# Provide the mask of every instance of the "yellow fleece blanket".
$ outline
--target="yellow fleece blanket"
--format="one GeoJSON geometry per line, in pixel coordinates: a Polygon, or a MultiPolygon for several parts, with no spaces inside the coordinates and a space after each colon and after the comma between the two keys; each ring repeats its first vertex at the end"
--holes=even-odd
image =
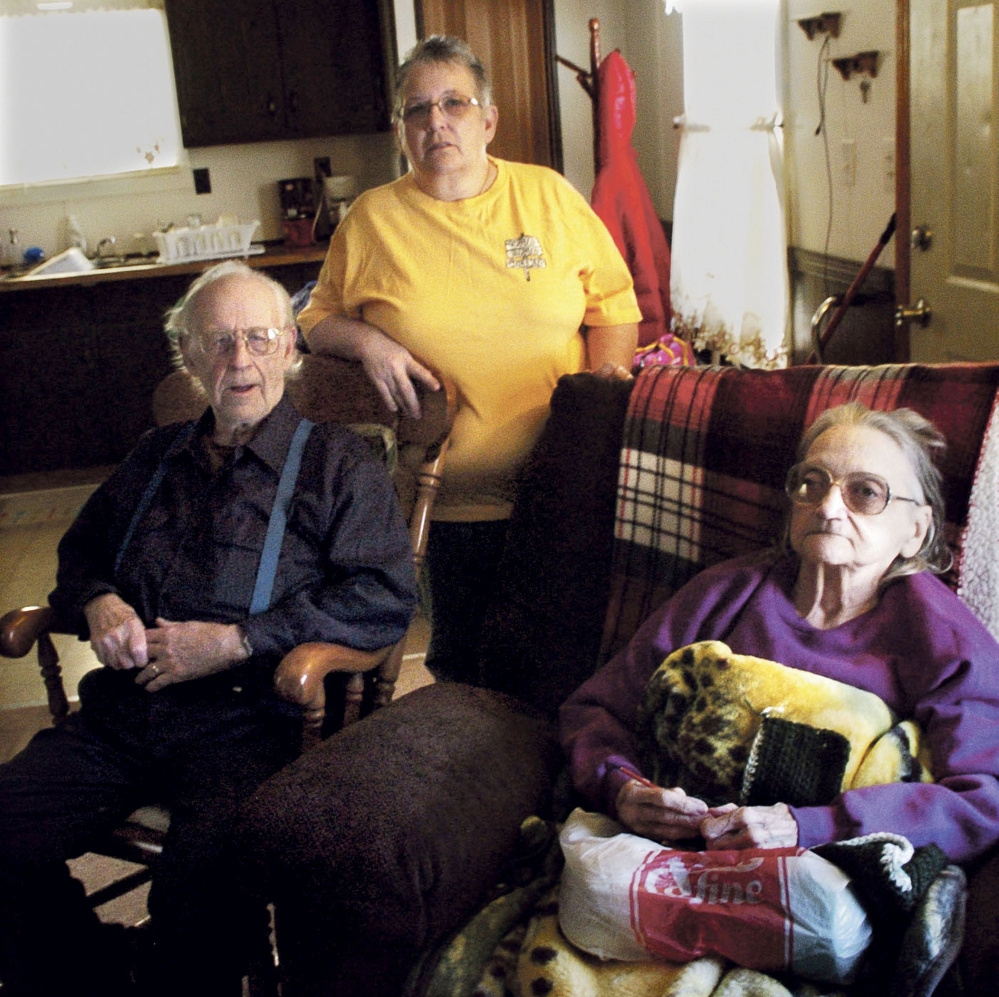
{"type": "Polygon", "coordinates": [[[667,657],[650,679],[639,712],[640,737],[654,781],[661,785],[678,785],[713,804],[728,802],[763,805],[780,801],[799,806],[827,804],[843,790],[900,781],[932,781],[925,740],[914,721],[900,721],[878,696],[834,680],[748,655],[735,654],[722,641],[705,641],[682,648],[667,657]]]}

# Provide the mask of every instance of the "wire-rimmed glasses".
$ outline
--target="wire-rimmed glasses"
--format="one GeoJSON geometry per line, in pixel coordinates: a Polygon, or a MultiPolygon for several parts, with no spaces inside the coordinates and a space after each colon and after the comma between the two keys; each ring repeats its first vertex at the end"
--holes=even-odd
{"type": "Polygon", "coordinates": [[[280,339],[286,330],[272,327],[253,327],[243,330],[214,329],[203,333],[198,337],[204,351],[210,357],[214,359],[228,358],[235,353],[237,340],[242,339],[251,355],[260,357],[271,355],[277,350],[280,339]]]}
{"type": "Polygon", "coordinates": [[[834,485],[839,487],[844,504],[852,511],[860,515],[871,516],[882,514],[891,501],[903,501],[923,505],[919,500],[893,494],[887,481],[879,475],[864,471],[852,472],[836,478],[825,468],[818,464],[798,463],[789,470],[785,483],[785,492],[793,503],[804,506],[815,506],[821,503],[834,485]]]}
{"type": "Polygon", "coordinates": [[[435,101],[421,101],[410,104],[402,108],[400,116],[405,123],[423,127],[429,123],[433,108],[437,107],[445,117],[451,120],[459,120],[465,117],[472,107],[481,107],[480,101],[474,97],[470,97],[454,92],[450,92],[443,95],[435,101]]]}

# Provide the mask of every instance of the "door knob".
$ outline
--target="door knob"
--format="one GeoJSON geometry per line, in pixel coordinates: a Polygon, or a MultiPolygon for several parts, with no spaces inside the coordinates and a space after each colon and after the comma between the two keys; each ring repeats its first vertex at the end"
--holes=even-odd
{"type": "Polygon", "coordinates": [[[927,225],[923,224],[916,227],[912,230],[910,240],[911,247],[925,252],[930,248],[933,238],[933,233],[927,225]]]}
{"type": "Polygon", "coordinates": [[[899,305],[895,311],[895,326],[900,328],[913,321],[917,322],[923,327],[927,327],[932,315],[932,309],[924,299],[920,298],[913,306],[907,306],[899,305]]]}

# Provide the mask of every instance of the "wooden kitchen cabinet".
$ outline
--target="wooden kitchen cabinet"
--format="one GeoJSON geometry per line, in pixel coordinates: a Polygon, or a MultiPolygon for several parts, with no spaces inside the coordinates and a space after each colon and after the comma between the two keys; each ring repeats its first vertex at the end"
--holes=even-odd
{"type": "Polygon", "coordinates": [[[225,0],[166,0],[165,6],[171,42],[184,145],[190,147],[380,131],[389,128],[391,80],[395,60],[393,15],[390,0],[225,0]]]}
{"type": "Polygon", "coordinates": [[[130,294],[123,296],[121,285],[104,284],[63,290],[42,289],[4,296],[0,303],[0,364],[5,388],[0,404],[0,475],[111,465],[121,460],[151,423],[149,405],[153,388],[172,367],[159,316],[130,294]],[[131,297],[134,308],[127,308],[126,299],[131,297]]]}

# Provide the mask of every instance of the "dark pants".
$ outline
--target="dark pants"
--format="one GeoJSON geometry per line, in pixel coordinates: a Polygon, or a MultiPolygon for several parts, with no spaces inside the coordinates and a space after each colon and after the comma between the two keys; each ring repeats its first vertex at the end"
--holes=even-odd
{"type": "Polygon", "coordinates": [[[87,852],[97,836],[120,823],[135,807],[151,800],[169,805],[171,826],[154,875],[149,902],[163,993],[222,995],[238,991],[247,942],[262,929],[264,912],[236,891],[230,871],[228,846],[241,802],[268,776],[296,755],[301,723],[282,706],[207,679],[150,694],[134,684],[132,674],[100,670],[88,674],[81,686],[82,708],[64,726],[39,732],[19,755],[0,768],[0,973],[5,995],[116,994],[127,980],[127,970],[108,943],[80,885],[69,874],[65,860],[87,852]]]}
{"type": "Polygon", "coordinates": [[[431,636],[425,665],[437,680],[483,684],[479,675],[479,649],[486,610],[493,591],[507,531],[508,520],[480,522],[434,522],[431,527],[427,549],[426,572],[431,604],[431,636]]]}

